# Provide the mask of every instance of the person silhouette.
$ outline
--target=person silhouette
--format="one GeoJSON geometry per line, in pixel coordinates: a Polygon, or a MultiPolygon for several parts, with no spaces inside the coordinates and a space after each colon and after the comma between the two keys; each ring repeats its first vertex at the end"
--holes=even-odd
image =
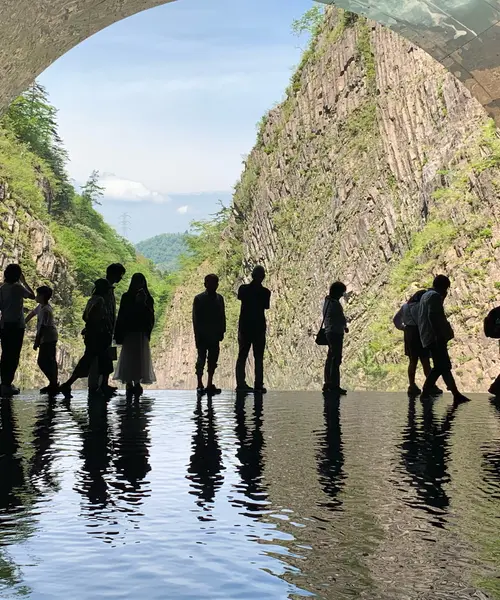
{"type": "Polygon", "coordinates": [[[454,333],[452,328],[446,317],[443,304],[451,284],[449,278],[444,275],[437,275],[434,280],[432,288],[422,295],[419,303],[418,324],[420,337],[423,348],[428,348],[433,362],[433,366],[423,386],[422,395],[423,399],[429,398],[435,395],[435,388],[440,375],[453,395],[454,403],[470,401],[458,389],[452,373],[452,366],[447,346],[449,341],[453,339],[454,333]]]}
{"type": "Polygon", "coordinates": [[[236,392],[254,392],[263,394],[267,391],[264,385],[264,372],[263,361],[266,342],[266,333],[267,327],[265,313],[270,307],[271,291],[262,285],[266,275],[265,269],[261,266],[256,266],[252,272],[252,281],[248,284],[241,285],[238,292],[238,298],[241,303],[238,334],[239,350],[236,366],[236,392]],[[246,383],[246,363],[251,348],[253,348],[255,367],[255,376],[254,389],[246,383]]]}
{"type": "Polygon", "coordinates": [[[36,316],[37,318],[36,335],[33,349],[38,351],[38,358],[37,363],[41,371],[46,377],[48,381],[48,385],[40,389],[40,393],[54,396],[59,392],[58,375],[58,366],[56,349],[58,340],[58,332],[56,327],[53,313],[53,309],[50,303],[53,294],[53,290],[47,286],[39,286],[36,291],[36,299],[38,305],[26,318],[26,323],[36,316]]]}
{"type": "MultiPolygon", "coordinates": [[[[427,290],[420,290],[411,296],[407,302],[403,305],[393,319],[394,324],[398,329],[403,330],[404,336],[404,346],[405,354],[408,358],[408,376],[409,386],[407,392],[410,397],[416,396],[421,394],[421,390],[416,383],[416,373],[419,360],[421,364],[426,378],[429,374],[431,369],[429,348],[424,348],[421,341],[418,325],[419,304],[420,300],[427,290]]],[[[440,389],[436,385],[432,391],[433,395],[440,395],[444,392],[440,389]]]]}
{"type": "Polygon", "coordinates": [[[143,393],[142,384],[153,384],[156,380],[151,357],[150,339],[154,324],[154,301],[148,289],[146,278],[140,273],[135,273],[132,277],[128,291],[122,295],[115,330],[115,339],[117,343],[123,345],[114,378],[126,384],[126,395],[140,397],[143,393]]]}
{"type": "Polygon", "coordinates": [[[206,393],[212,396],[222,391],[213,384],[213,379],[220,353],[220,343],[224,338],[226,330],[226,319],[224,297],[216,292],[219,285],[219,278],[214,274],[209,274],[204,278],[205,291],[194,298],[192,313],[192,318],[195,340],[198,355],[196,364],[197,392],[200,396],[206,393]],[[206,389],[203,384],[203,374],[206,363],[208,377],[206,389]]]}
{"type": "Polygon", "coordinates": [[[340,386],[340,366],[342,362],[342,358],[344,338],[344,334],[348,332],[347,323],[340,300],[346,292],[346,285],[337,281],[331,285],[328,296],[325,299],[323,307],[323,313],[325,333],[328,344],[328,352],[324,369],[324,380],[323,391],[344,395],[348,392],[340,386]]]}
{"type": "Polygon", "coordinates": [[[106,272],[106,279],[109,284],[108,291],[104,297],[104,302],[107,338],[109,339],[107,352],[108,356],[108,361],[98,360],[94,359],[89,372],[88,381],[88,388],[90,393],[94,393],[99,392],[111,397],[116,393],[117,387],[109,385],[109,377],[114,370],[113,365],[113,360],[116,360],[115,351],[112,345],[114,332],[116,321],[116,300],[114,290],[114,286],[122,280],[126,272],[125,267],[119,263],[113,263],[108,266],[106,272]]]}
{"type": "MultiPolygon", "coordinates": [[[[71,387],[79,378],[88,377],[92,364],[96,359],[99,363],[99,371],[104,372],[108,370],[111,362],[109,355],[109,348],[111,339],[109,329],[110,318],[108,312],[106,302],[110,292],[110,282],[105,279],[100,279],[95,282],[93,293],[86,306],[83,317],[85,323],[84,336],[85,350],[84,354],[76,366],[70,378],[60,386],[60,392],[67,397],[71,397],[71,387]]],[[[90,390],[94,393],[99,390],[90,390]]]]}
{"type": "Polygon", "coordinates": [[[25,333],[24,299],[35,299],[35,294],[25,279],[21,267],[17,264],[9,264],[4,271],[4,283],[0,287],[0,340],[2,352],[0,363],[0,372],[1,382],[0,393],[2,397],[9,397],[20,393],[19,389],[12,384],[18,367],[25,333]]]}

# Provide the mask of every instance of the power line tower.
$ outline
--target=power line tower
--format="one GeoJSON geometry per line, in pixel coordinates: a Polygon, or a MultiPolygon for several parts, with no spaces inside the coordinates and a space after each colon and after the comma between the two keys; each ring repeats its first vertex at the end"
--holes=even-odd
{"type": "Polygon", "coordinates": [[[128,237],[131,227],[131,218],[129,214],[127,213],[123,213],[120,217],[120,224],[121,230],[123,237],[128,239],[128,237]]]}

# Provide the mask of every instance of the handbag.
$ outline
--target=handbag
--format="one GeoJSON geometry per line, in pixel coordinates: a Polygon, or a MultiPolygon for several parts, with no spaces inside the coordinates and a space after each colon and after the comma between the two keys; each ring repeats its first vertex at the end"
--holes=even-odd
{"type": "Polygon", "coordinates": [[[324,326],[326,316],[330,302],[328,299],[328,303],[324,312],[322,323],[319,330],[317,334],[316,333],[315,343],[320,346],[328,346],[328,343],[324,326]]]}

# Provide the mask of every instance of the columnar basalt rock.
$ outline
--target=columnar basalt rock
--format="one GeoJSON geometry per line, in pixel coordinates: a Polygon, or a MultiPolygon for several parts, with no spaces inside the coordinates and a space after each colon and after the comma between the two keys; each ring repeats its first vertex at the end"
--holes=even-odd
{"type": "MultiPolygon", "coordinates": [[[[343,279],[350,289],[346,310],[351,322],[345,350],[344,372],[349,386],[400,390],[405,384],[405,365],[401,335],[392,327],[392,314],[411,292],[428,283],[435,272],[448,272],[454,284],[447,304],[457,336],[452,348],[458,378],[467,390],[484,390],[497,368],[497,348],[481,334],[482,317],[494,305],[499,284],[500,220],[496,132],[484,110],[463,85],[427,54],[382,26],[361,20],[342,26],[342,16],[333,10],[328,13],[326,25],[292,81],[287,100],[268,114],[255,147],[246,160],[240,191],[235,196],[245,264],[263,263],[269,271],[268,285],[274,293],[269,319],[268,384],[281,389],[320,388],[324,352],[315,346],[313,336],[320,322],[321,302],[332,280],[343,279]]],[[[194,356],[189,311],[185,309],[209,264],[179,289],[170,311],[165,337],[157,363],[160,387],[194,386],[194,356]]],[[[236,336],[233,330],[220,358],[219,377],[223,385],[232,386],[236,336]]],[[[249,272],[242,267],[241,281],[249,272]]],[[[236,236],[234,223],[228,233],[236,236]]]]}

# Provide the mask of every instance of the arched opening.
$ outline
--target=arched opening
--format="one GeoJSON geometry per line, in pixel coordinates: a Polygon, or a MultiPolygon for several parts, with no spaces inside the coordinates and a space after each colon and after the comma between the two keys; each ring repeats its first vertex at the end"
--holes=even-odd
{"type": "MultiPolygon", "coordinates": [[[[475,0],[464,0],[460,2],[445,0],[439,4],[421,0],[409,3],[392,0],[376,0],[371,3],[360,0],[320,0],[326,4],[332,4],[369,18],[390,28],[424,50],[441,63],[462,82],[497,122],[500,117],[500,87],[498,83],[500,68],[500,6],[497,1],[475,0]]],[[[0,44],[0,69],[3,84],[0,93],[0,110],[4,107],[46,68],[59,57],[82,41],[109,25],[143,10],[164,4],[172,0],[85,0],[81,1],[71,0],[1,0],[0,5],[0,17],[5,33],[0,44]]]]}

